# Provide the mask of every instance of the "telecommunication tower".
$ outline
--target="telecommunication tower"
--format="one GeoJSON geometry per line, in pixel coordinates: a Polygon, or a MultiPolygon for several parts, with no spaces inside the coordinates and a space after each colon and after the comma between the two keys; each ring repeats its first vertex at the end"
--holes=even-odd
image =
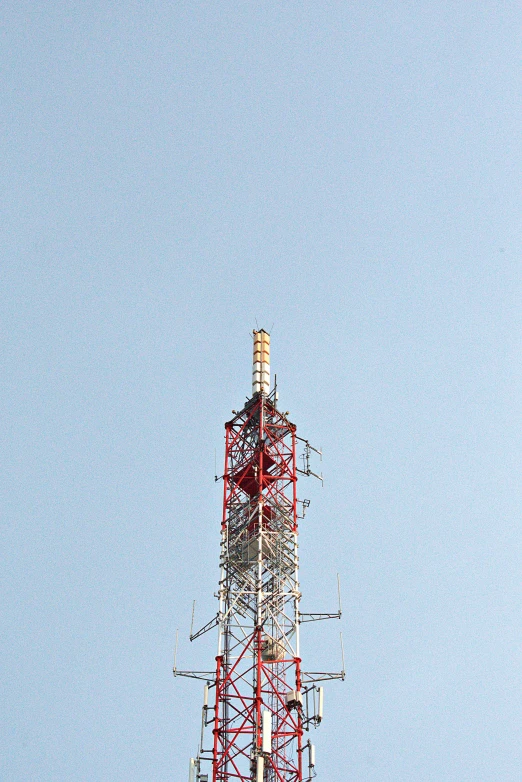
{"type": "Polygon", "coordinates": [[[190,759],[188,782],[304,782],[315,777],[315,747],[304,735],[323,719],[323,688],[317,682],[344,678],[344,659],[341,673],[311,672],[302,669],[300,647],[300,626],[302,622],[341,617],[341,602],[336,613],[301,613],[298,573],[298,524],[310,502],[298,500],[296,490],[298,474],[319,477],[311,469],[312,453],[321,453],[296,434],[296,427],[278,407],[277,385],[270,389],[270,336],[265,330],[254,331],[252,394],[240,412],[232,411],[234,416],[225,426],[225,451],[223,511],[221,533],[219,604],[216,616],[190,637],[191,642],[216,626],[219,630],[215,671],[185,671],[177,669],[175,652],[174,675],[205,680],[200,743],[196,757],[190,759]],[[302,464],[297,466],[299,448],[302,464]]]}

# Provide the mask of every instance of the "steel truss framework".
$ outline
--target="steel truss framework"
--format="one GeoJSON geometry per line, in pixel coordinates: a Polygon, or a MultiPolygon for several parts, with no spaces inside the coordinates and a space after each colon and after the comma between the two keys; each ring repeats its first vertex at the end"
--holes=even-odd
{"type": "Polygon", "coordinates": [[[340,610],[334,614],[301,614],[298,574],[298,504],[296,489],[298,472],[312,473],[296,468],[296,427],[277,409],[275,391],[268,396],[262,391],[254,395],[226,426],[223,513],[221,531],[219,609],[216,617],[192,636],[191,640],[217,625],[219,636],[215,672],[194,672],[173,670],[175,674],[204,679],[214,692],[213,705],[204,705],[202,732],[205,725],[212,725],[213,746],[207,750],[201,748],[194,766],[194,779],[207,779],[200,773],[202,760],[211,761],[212,782],[302,782],[315,775],[309,750],[310,742],[303,742],[303,732],[312,724],[318,725],[323,714],[309,714],[307,710],[308,696],[316,691],[315,682],[323,679],[344,678],[344,673],[302,673],[299,643],[300,622],[341,616],[340,610]]]}
{"type": "Polygon", "coordinates": [[[220,641],[218,646],[213,759],[213,782],[255,779],[263,752],[261,710],[271,712],[271,750],[263,759],[263,782],[297,782],[302,779],[302,716],[300,707],[288,708],[287,692],[301,690],[299,646],[299,608],[295,426],[276,408],[272,399],[261,393],[226,425],[226,445],[221,553],[221,574],[219,598],[220,641]]]}

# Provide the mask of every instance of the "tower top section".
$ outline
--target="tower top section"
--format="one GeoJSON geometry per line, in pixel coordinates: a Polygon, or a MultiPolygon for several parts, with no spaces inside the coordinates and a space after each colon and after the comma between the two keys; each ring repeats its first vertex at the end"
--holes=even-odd
{"type": "Polygon", "coordinates": [[[254,330],[253,335],[254,339],[253,344],[253,362],[252,385],[252,395],[262,392],[268,395],[270,388],[270,335],[263,329],[258,331],[254,330]]]}

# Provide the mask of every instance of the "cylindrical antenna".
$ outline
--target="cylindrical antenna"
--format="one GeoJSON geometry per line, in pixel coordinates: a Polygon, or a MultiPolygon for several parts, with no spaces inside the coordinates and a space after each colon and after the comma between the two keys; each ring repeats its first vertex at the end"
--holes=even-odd
{"type": "Polygon", "coordinates": [[[344,680],[345,676],[345,668],[344,647],[343,640],[342,631],[340,634],[341,651],[342,655],[342,680],[344,680]]]}
{"type": "Polygon", "coordinates": [[[317,718],[319,722],[322,721],[323,716],[324,696],[324,686],[320,686],[318,689],[318,701],[317,718]]]}
{"type": "Polygon", "coordinates": [[[340,619],[342,615],[341,590],[340,583],[340,577],[338,572],[337,576],[338,596],[339,612],[338,610],[339,616],[340,619]]]}
{"type": "Polygon", "coordinates": [[[263,329],[258,331],[254,330],[253,359],[252,390],[253,395],[260,392],[268,393],[270,389],[270,335],[263,329]]]}

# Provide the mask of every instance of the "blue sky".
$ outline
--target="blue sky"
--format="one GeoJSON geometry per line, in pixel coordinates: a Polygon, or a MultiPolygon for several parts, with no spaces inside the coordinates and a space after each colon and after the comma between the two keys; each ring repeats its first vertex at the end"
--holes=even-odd
{"type": "MultiPolygon", "coordinates": [[[[221,491],[214,481],[214,453],[222,461],[224,422],[250,391],[251,331],[258,323],[272,332],[272,369],[277,373],[281,401],[304,436],[323,449],[324,489],[303,480],[299,493],[312,501],[301,531],[303,611],[335,608],[337,571],[342,575],[347,680],[326,690],[324,723],[316,734],[318,778],[382,782],[511,782],[520,778],[521,754],[521,455],[520,4],[513,2],[265,2],[19,2],[3,3],[0,57],[1,197],[2,459],[2,696],[0,777],[17,782],[184,780],[198,741],[200,686],[171,677],[175,630],[180,627],[179,665],[206,669],[215,656],[215,638],[188,643],[192,599],[201,624],[215,612],[221,491]]],[[[338,667],[337,622],[308,626],[302,645],[308,667],[338,667]]]]}

